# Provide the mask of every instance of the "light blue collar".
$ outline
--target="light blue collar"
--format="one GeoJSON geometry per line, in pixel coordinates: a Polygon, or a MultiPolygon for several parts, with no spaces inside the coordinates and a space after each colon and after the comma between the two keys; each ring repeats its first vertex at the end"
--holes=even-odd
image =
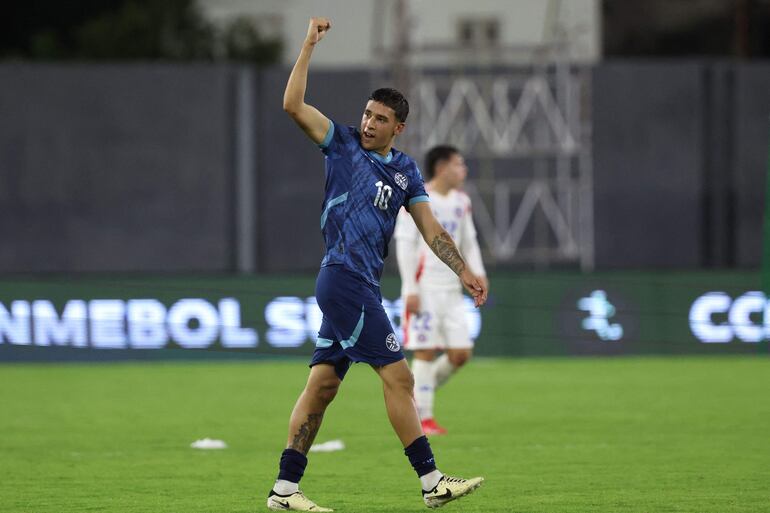
{"type": "Polygon", "coordinates": [[[393,157],[393,153],[391,149],[387,156],[383,156],[377,152],[375,151],[369,151],[367,152],[371,157],[376,159],[381,162],[386,164],[390,163],[393,157]]]}

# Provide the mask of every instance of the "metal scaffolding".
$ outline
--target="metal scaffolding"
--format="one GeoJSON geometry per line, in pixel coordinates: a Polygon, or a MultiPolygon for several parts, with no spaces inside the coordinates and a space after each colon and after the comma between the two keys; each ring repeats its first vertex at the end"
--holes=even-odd
{"type": "Polygon", "coordinates": [[[584,271],[592,270],[594,262],[592,161],[591,140],[591,85],[589,68],[571,63],[569,43],[557,24],[560,1],[551,1],[545,30],[552,33],[548,43],[535,46],[470,48],[458,46],[416,47],[409,42],[407,30],[411,26],[407,0],[396,0],[394,4],[395,45],[383,53],[389,76],[394,84],[407,92],[412,106],[406,138],[399,143],[417,157],[436,144],[452,144],[460,148],[472,169],[466,188],[473,201],[475,218],[484,252],[490,263],[502,265],[528,265],[547,269],[555,264],[579,264],[584,271]],[[439,68],[429,65],[435,62],[446,63],[439,68]]]}

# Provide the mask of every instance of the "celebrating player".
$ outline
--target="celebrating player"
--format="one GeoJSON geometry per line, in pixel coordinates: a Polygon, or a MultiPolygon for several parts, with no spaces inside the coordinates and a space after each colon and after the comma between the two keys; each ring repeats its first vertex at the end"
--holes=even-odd
{"type": "Polygon", "coordinates": [[[334,398],[351,362],[367,362],[382,379],[387,413],[391,423],[405,449],[405,453],[421,481],[424,503],[430,507],[437,507],[471,492],[481,484],[484,478],[462,479],[443,475],[437,468],[429,443],[422,430],[412,397],[414,381],[381,302],[379,280],[397,215],[402,206],[408,208],[420,232],[438,257],[455,272],[479,306],[486,301],[485,283],[469,270],[449,235],[433,216],[419,170],[410,157],[392,148],[395,137],[404,130],[409,107],[406,99],[395,89],[379,89],[373,92],[365,108],[359,129],[338,124],[305,102],[308,66],[314,47],[330,31],[331,25],[327,18],[312,18],[299,56],[289,78],[284,95],[284,109],[325,155],[326,176],[325,199],[320,221],[326,247],[316,285],[316,296],[323,315],[307,384],[296,403],[290,418],[287,445],[281,456],[278,477],[266,501],[270,510],[333,511],[317,506],[300,491],[298,485],[307,464],[306,455],[320,427],[325,410],[334,398]]]}
{"type": "MultiPolygon", "coordinates": [[[[434,420],[433,409],[435,390],[447,381],[454,372],[468,361],[472,354],[473,342],[469,335],[460,280],[431,251],[421,239],[417,227],[409,214],[403,210],[398,216],[395,231],[397,258],[402,281],[402,295],[405,307],[405,349],[415,351],[412,366],[415,383],[414,395],[423,430],[428,435],[442,435],[447,431],[434,420]],[[446,351],[436,360],[436,352],[442,349],[446,351]]],[[[474,274],[478,276],[487,288],[486,276],[472,218],[470,198],[460,190],[467,176],[467,168],[460,152],[452,146],[443,145],[432,148],[426,156],[426,172],[429,179],[426,188],[430,194],[433,213],[460,248],[474,274]]]]}

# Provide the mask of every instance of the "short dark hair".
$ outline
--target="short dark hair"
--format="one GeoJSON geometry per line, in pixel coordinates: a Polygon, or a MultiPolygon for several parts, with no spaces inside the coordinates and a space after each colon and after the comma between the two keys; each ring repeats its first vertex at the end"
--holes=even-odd
{"type": "Polygon", "coordinates": [[[439,145],[432,148],[427,152],[425,160],[425,169],[428,179],[432,179],[435,175],[435,167],[439,162],[449,160],[454,154],[458,154],[461,152],[456,147],[449,145],[439,145]]]}
{"type": "Polygon", "coordinates": [[[371,93],[369,100],[375,101],[393,109],[396,117],[399,122],[405,122],[409,112],[409,105],[407,99],[398,90],[391,88],[379,88],[371,93]]]}

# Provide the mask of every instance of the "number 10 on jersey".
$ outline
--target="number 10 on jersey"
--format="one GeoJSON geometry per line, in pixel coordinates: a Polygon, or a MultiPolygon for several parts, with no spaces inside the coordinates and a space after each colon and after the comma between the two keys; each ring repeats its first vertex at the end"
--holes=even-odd
{"type": "Polygon", "coordinates": [[[383,184],[382,180],[375,183],[375,186],[378,188],[376,196],[374,200],[374,205],[383,210],[387,210],[389,201],[392,195],[393,191],[391,186],[383,184]]]}

